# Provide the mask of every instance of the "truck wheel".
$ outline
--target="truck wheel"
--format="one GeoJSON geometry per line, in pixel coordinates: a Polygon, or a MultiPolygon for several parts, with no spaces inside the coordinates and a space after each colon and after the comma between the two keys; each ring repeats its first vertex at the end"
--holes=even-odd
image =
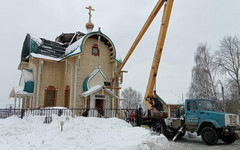
{"type": "Polygon", "coordinates": [[[235,142],[236,138],[235,134],[230,134],[232,135],[223,135],[219,138],[223,139],[221,140],[227,144],[231,144],[231,143],[235,142]]]}
{"type": "Polygon", "coordinates": [[[162,130],[161,129],[161,125],[162,124],[158,123],[154,126],[153,131],[160,133],[158,134],[161,134],[162,130]]]}
{"type": "Polygon", "coordinates": [[[213,128],[209,127],[205,127],[205,129],[204,127],[201,133],[202,140],[208,145],[214,145],[216,144],[218,140],[218,136],[216,132],[213,128]]]}

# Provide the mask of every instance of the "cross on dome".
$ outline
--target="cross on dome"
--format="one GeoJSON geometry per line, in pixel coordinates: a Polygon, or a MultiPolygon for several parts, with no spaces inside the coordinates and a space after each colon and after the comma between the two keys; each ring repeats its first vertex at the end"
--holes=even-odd
{"type": "Polygon", "coordinates": [[[95,11],[95,9],[93,9],[91,5],[85,8],[89,10],[89,14],[88,12],[89,16],[89,20],[91,20],[91,15],[92,17],[91,11],[95,11]]]}
{"type": "Polygon", "coordinates": [[[91,21],[91,17],[92,17],[91,11],[95,11],[96,10],[91,7],[93,6],[89,6],[85,8],[89,10],[89,14],[88,12],[89,16],[89,20],[87,24],[86,25],[87,31],[88,33],[91,32],[94,27],[94,25],[91,21]]]}

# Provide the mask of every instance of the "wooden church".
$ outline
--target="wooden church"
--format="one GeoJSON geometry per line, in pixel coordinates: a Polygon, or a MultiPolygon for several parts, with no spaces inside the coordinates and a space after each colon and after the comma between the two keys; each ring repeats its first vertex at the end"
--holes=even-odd
{"type": "MultiPolygon", "coordinates": [[[[97,31],[93,31],[94,26],[91,20],[91,11],[93,10],[91,6],[89,6],[89,20],[86,25],[87,33],[78,32],[74,33],[63,33],[57,37],[54,41],[36,37],[31,34],[27,34],[23,44],[20,63],[18,69],[22,71],[19,86],[14,87],[10,93],[10,97],[15,98],[15,108],[57,107],[78,108],[91,108],[114,109],[118,108],[119,104],[119,88],[110,88],[103,83],[110,83],[121,63],[116,57],[116,49],[112,40],[99,29],[97,31]]],[[[121,74],[114,84],[113,87],[120,87],[121,81],[121,74]]]]}

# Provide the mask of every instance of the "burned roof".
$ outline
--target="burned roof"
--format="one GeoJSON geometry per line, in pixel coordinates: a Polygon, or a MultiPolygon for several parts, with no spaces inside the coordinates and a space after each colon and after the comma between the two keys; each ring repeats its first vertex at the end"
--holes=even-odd
{"type": "Polygon", "coordinates": [[[85,34],[79,31],[75,32],[77,33],[63,33],[56,38],[55,41],[62,43],[63,43],[64,48],[65,47],[67,47],[72,43],[73,43],[82,37],[86,35],[85,34]]]}
{"type": "Polygon", "coordinates": [[[63,47],[61,43],[56,42],[52,41],[42,38],[38,38],[30,34],[27,34],[23,44],[21,59],[22,61],[27,60],[30,53],[42,54],[43,55],[50,56],[55,58],[59,58],[64,56],[65,52],[65,47],[63,47]]]}
{"type": "Polygon", "coordinates": [[[52,41],[41,38],[42,42],[42,43],[39,47],[39,49],[40,53],[45,55],[50,56],[57,58],[62,57],[65,53],[65,48],[59,43],[52,41]]]}

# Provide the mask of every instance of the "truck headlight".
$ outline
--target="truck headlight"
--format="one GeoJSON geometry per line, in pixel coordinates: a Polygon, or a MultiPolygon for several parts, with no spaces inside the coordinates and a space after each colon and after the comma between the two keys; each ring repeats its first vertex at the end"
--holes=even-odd
{"type": "Polygon", "coordinates": [[[229,132],[229,129],[225,129],[225,133],[229,132]]]}

